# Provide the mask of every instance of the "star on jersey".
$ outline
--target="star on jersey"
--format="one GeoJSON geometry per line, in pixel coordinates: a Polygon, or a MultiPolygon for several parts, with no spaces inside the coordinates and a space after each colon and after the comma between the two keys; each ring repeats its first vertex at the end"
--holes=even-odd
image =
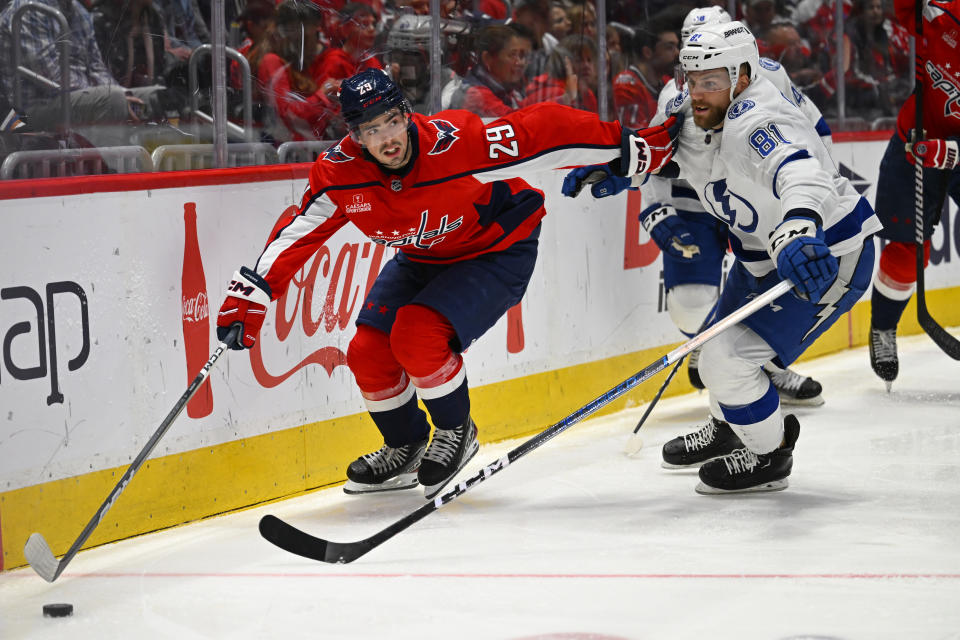
{"type": "MultiPolygon", "coordinates": [[[[444,240],[444,235],[460,227],[463,221],[462,216],[448,223],[448,216],[444,215],[440,218],[439,225],[436,229],[427,230],[429,211],[425,210],[421,214],[421,222],[418,229],[410,228],[410,233],[398,238],[370,237],[373,242],[390,247],[400,247],[411,245],[420,249],[427,249],[444,240]],[[424,242],[432,239],[432,242],[424,242]]],[[[399,236],[401,232],[393,229],[391,236],[399,236]]],[[[377,229],[376,236],[382,236],[384,232],[377,229]]]]}

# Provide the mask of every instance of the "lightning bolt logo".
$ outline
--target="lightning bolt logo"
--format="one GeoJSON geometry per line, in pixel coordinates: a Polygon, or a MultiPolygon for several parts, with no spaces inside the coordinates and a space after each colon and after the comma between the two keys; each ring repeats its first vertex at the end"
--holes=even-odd
{"type": "Polygon", "coordinates": [[[807,332],[802,339],[801,342],[806,340],[811,334],[837,310],[837,305],[844,295],[849,291],[849,287],[838,277],[834,281],[830,287],[821,298],[820,302],[816,303],[819,308],[816,315],[819,319],[807,332]]]}

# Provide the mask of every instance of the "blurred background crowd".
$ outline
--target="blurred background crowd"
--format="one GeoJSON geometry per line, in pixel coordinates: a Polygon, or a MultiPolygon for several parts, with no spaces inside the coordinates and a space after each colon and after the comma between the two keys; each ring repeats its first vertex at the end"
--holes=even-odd
{"type": "Polygon", "coordinates": [[[346,134],[336,95],[342,80],[367,67],[383,68],[399,83],[415,110],[428,114],[447,107],[467,109],[492,118],[536,102],[554,101],[595,112],[633,127],[644,127],[654,113],[659,90],[675,77],[683,19],[692,8],[717,4],[748,24],[757,37],[761,55],[783,64],[797,87],[816,103],[834,130],[891,128],[894,114],[912,88],[911,38],[892,18],[891,0],[649,0],[620,1],[586,0],[301,0],[223,0],[224,50],[211,47],[212,0],[0,0],[0,157],[22,149],[140,145],[149,152],[159,144],[211,143],[214,93],[226,101],[228,140],[281,145],[288,142],[331,141],[346,134]],[[225,83],[219,84],[211,70],[211,55],[219,49],[226,55],[225,83]]]}

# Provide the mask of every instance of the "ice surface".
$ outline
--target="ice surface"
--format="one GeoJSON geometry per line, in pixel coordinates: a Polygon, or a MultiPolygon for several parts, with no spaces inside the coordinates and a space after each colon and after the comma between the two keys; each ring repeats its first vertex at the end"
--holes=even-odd
{"type": "MultiPolygon", "coordinates": [[[[797,411],[801,426],[790,489],[780,493],[711,497],[695,495],[696,475],[659,468],[659,446],[706,416],[705,394],[662,400],[643,429],[645,449],[633,460],[621,451],[643,407],[577,425],[350,565],[324,565],[285,553],[259,538],[256,525],[261,514],[272,513],[313,534],[336,540],[363,539],[421,505],[418,491],[348,498],[338,488],[82,552],[55,584],[48,584],[27,568],[0,574],[0,638],[60,639],[115,638],[473,638],[516,639],[708,638],[959,639],[960,628],[960,364],[947,358],[924,336],[900,339],[901,373],[889,395],[870,369],[864,348],[796,365],[823,383],[826,405],[797,411]],[[43,603],[72,602],[76,612],[66,620],[42,617],[43,603]]],[[[519,441],[482,447],[466,475],[518,445],[519,441]]],[[[571,412],[606,389],[583,389],[584,397],[567,399],[571,412]]]]}

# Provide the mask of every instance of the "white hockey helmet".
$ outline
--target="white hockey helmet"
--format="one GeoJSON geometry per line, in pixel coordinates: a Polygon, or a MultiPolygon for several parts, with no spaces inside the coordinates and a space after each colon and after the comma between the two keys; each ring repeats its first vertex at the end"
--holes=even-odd
{"type": "Polygon", "coordinates": [[[721,7],[717,6],[710,6],[692,9],[687,15],[684,20],[681,31],[681,42],[685,45],[686,41],[693,32],[708,24],[718,24],[729,23],[732,19],[729,13],[721,7]]]}
{"type": "Polygon", "coordinates": [[[759,54],[755,38],[750,30],[740,21],[706,25],[696,30],[689,38],[681,50],[679,58],[684,73],[722,68],[726,68],[730,78],[730,96],[733,100],[741,64],[745,63],[749,64],[749,78],[752,82],[756,79],[759,67],[759,54]]]}

